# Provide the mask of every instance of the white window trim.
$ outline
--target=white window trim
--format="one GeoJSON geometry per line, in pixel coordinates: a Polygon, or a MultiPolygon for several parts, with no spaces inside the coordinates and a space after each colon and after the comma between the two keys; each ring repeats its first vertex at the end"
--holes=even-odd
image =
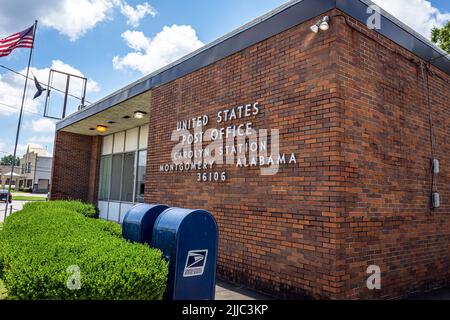
{"type": "MultiPolygon", "coordinates": [[[[119,212],[118,221],[110,220],[110,203],[128,204],[127,205],[138,203],[136,201],[138,177],[139,163],[139,156],[140,152],[144,151],[148,152],[147,148],[140,148],[141,142],[141,131],[144,126],[140,126],[138,127],[136,148],[132,150],[126,151],[126,145],[127,131],[133,129],[130,129],[114,133],[108,136],[112,136],[112,145],[110,153],[103,153],[103,142],[105,138],[103,136],[102,143],[102,149],[101,159],[106,156],[111,156],[111,162],[109,175],[110,179],[109,180],[108,199],[98,199],[98,202],[106,202],[107,204],[106,220],[118,222],[122,221],[122,214],[121,210],[122,206],[119,204],[119,212]],[[127,153],[134,153],[135,155],[134,164],[133,193],[132,197],[133,201],[111,200],[111,189],[113,169],[113,156],[121,154],[122,156],[122,161],[120,183],[120,198],[122,197],[123,185],[124,159],[124,155],[127,153]],[[124,133],[124,137],[123,150],[120,152],[116,152],[114,147],[115,143],[116,134],[121,134],[124,133]]],[[[100,193],[101,182],[99,183],[98,193],[100,193]]],[[[146,137],[148,141],[148,133],[146,137]]],[[[98,173],[101,174],[102,172],[98,173]]]]}

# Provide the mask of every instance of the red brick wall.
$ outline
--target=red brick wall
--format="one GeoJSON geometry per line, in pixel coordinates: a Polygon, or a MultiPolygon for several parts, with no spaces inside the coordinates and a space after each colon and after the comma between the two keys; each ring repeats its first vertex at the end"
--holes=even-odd
{"type": "MultiPolygon", "coordinates": [[[[145,202],[209,210],[217,219],[220,232],[218,270],[219,276],[285,297],[298,297],[305,294],[317,297],[334,297],[338,292],[333,280],[337,277],[335,262],[343,193],[341,171],[342,124],[339,118],[342,108],[336,92],[336,56],[332,47],[335,40],[333,33],[312,34],[309,29],[311,22],[294,28],[193,73],[153,90],[151,103],[145,202]],[[229,179],[223,183],[211,182],[207,183],[197,182],[195,172],[159,173],[159,165],[171,162],[171,149],[177,143],[171,142],[171,134],[178,121],[207,114],[212,122],[207,128],[221,127],[214,122],[217,111],[257,101],[261,106],[262,113],[250,119],[255,129],[280,129],[280,151],[287,154],[296,153],[298,163],[282,167],[277,175],[262,177],[258,168],[237,168],[233,165],[219,166],[206,172],[225,170],[229,179]]],[[[232,121],[237,125],[246,121],[232,121]]]]}
{"type": "Polygon", "coordinates": [[[97,204],[98,198],[98,193],[100,174],[99,169],[100,171],[100,163],[102,147],[102,136],[96,136],[92,138],[91,151],[90,155],[90,159],[89,174],[90,172],[89,181],[89,185],[87,201],[91,203],[97,204]]]}
{"type": "Polygon", "coordinates": [[[431,158],[429,113],[424,90],[419,58],[349,18],[350,27],[339,17],[338,57],[338,91],[345,101],[344,114],[344,144],[345,168],[342,172],[346,182],[345,210],[342,216],[343,245],[337,263],[344,275],[337,280],[342,290],[341,296],[347,298],[395,298],[415,290],[424,290],[450,283],[450,121],[450,95],[449,76],[432,67],[431,71],[436,74],[429,76],[432,112],[435,132],[435,157],[440,160],[441,170],[437,182],[442,204],[441,208],[434,210],[430,209],[431,184],[431,158]],[[366,288],[366,269],[373,263],[381,268],[381,290],[371,291],[366,288]]]}
{"type": "MultiPolygon", "coordinates": [[[[213,213],[220,225],[218,276],[284,297],[345,298],[396,298],[410,292],[450,283],[450,220],[449,121],[450,117],[448,76],[433,68],[429,77],[436,141],[436,156],[441,162],[438,186],[442,199],[442,208],[431,211],[429,202],[431,186],[428,108],[424,103],[424,90],[417,58],[385,38],[350,19],[351,29],[341,18],[335,17],[328,32],[310,33],[310,21],[235,54],[212,65],[152,90],[145,201],[149,203],[165,203],[171,206],[207,209],[213,213]],[[240,168],[231,165],[219,166],[209,171],[227,171],[227,182],[196,183],[196,172],[159,173],[159,165],[171,162],[171,134],[178,121],[206,114],[210,116],[209,128],[223,126],[214,123],[217,111],[257,101],[261,106],[261,113],[250,119],[255,129],[280,129],[280,152],[297,154],[297,164],[283,165],[276,176],[261,176],[258,167],[240,168]],[[367,267],[373,264],[380,266],[382,290],[372,292],[366,288],[367,267]]],[[[100,140],[58,131],[56,139],[51,198],[76,198],[95,201],[98,182],[98,159],[100,140]]]]}
{"type": "MultiPolygon", "coordinates": [[[[329,33],[311,34],[306,23],[256,45],[206,68],[154,90],[151,105],[152,123],[149,138],[146,202],[165,202],[170,205],[209,209],[218,220],[220,230],[219,269],[220,276],[286,297],[299,296],[304,293],[317,298],[395,298],[417,289],[421,290],[449,283],[449,196],[449,171],[444,167],[449,159],[448,107],[449,85],[436,76],[430,76],[436,135],[436,156],[441,160],[442,168],[438,183],[442,198],[442,208],[430,211],[430,157],[428,113],[423,103],[422,82],[417,65],[407,59],[417,58],[385,38],[351,21],[359,31],[353,30],[339,18],[335,18],[329,33]],[[261,102],[264,112],[254,120],[255,128],[280,128],[282,152],[296,151],[299,164],[285,167],[275,177],[261,177],[257,169],[226,168],[230,179],[224,184],[206,184],[195,182],[195,173],[159,173],[159,165],[170,161],[170,134],[177,121],[206,113],[211,116],[220,109],[254,101],[261,102]],[[371,291],[366,288],[367,267],[373,264],[380,265],[382,274],[382,290],[371,291]]],[[[434,69],[435,73],[448,80],[448,76],[434,69]]]]}
{"type": "Polygon", "coordinates": [[[89,202],[96,203],[98,184],[98,176],[99,160],[101,144],[101,138],[81,135],[66,132],[58,131],[55,138],[52,174],[51,195],[51,200],[70,199],[75,199],[89,202]]]}

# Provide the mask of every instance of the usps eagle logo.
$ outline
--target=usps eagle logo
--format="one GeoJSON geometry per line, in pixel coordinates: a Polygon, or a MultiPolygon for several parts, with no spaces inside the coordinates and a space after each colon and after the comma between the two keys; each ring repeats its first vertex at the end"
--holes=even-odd
{"type": "Polygon", "coordinates": [[[193,250],[189,251],[186,260],[185,269],[184,267],[183,277],[199,276],[203,274],[204,272],[205,267],[208,253],[208,250],[204,249],[205,250],[193,250]]]}

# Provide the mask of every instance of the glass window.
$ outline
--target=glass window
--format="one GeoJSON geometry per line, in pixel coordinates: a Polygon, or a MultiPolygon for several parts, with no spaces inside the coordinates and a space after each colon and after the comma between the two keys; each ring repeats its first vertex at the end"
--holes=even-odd
{"type": "MultiPolygon", "coordinates": [[[[108,136],[103,137],[102,156],[100,161],[99,176],[99,184],[98,197],[100,202],[105,201],[128,203],[144,203],[145,181],[147,154],[147,144],[148,126],[142,126],[142,127],[130,129],[126,131],[118,132],[108,136]]],[[[103,213],[110,220],[110,207],[107,207],[107,213],[103,213]]],[[[25,171],[29,166],[25,164],[25,171]]]]}
{"type": "Polygon", "coordinates": [[[110,136],[105,136],[103,139],[102,150],[102,154],[105,155],[110,154],[112,153],[113,141],[113,135],[108,135],[110,136]]]}
{"type": "Polygon", "coordinates": [[[99,192],[99,199],[102,200],[108,200],[109,196],[110,185],[111,169],[111,161],[112,157],[110,156],[105,156],[101,158],[100,167],[100,171],[99,192]]]}
{"type": "Polygon", "coordinates": [[[143,203],[144,201],[145,181],[146,169],[147,151],[145,150],[141,150],[143,151],[139,151],[138,163],[137,174],[136,199],[136,203],[137,202],[143,203]]]}
{"type": "Polygon", "coordinates": [[[145,149],[147,148],[148,136],[148,125],[140,127],[139,144],[139,149],[145,149]]]}
{"type": "Polygon", "coordinates": [[[110,200],[116,201],[120,201],[120,194],[121,180],[122,172],[123,154],[117,154],[112,156],[112,170],[111,183],[110,200]]]}
{"type": "Polygon", "coordinates": [[[126,152],[130,151],[134,151],[137,150],[139,128],[133,128],[135,129],[131,129],[126,132],[125,150],[126,152]]]}
{"type": "Polygon", "coordinates": [[[119,153],[124,151],[125,134],[124,130],[123,132],[119,132],[114,134],[114,140],[113,149],[113,153],[119,153]]]}
{"type": "Polygon", "coordinates": [[[123,167],[122,190],[121,201],[129,202],[133,202],[133,196],[135,164],[135,152],[124,153],[123,167]]]}

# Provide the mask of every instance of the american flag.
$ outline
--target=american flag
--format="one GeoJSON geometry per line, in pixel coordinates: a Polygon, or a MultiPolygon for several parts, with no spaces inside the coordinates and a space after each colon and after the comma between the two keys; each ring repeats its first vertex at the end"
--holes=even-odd
{"type": "Polygon", "coordinates": [[[21,32],[16,33],[5,38],[0,40],[0,57],[6,56],[10,54],[14,49],[19,48],[32,48],[33,44],[33,30],[34,26],[31,27],[21,32]]]}

